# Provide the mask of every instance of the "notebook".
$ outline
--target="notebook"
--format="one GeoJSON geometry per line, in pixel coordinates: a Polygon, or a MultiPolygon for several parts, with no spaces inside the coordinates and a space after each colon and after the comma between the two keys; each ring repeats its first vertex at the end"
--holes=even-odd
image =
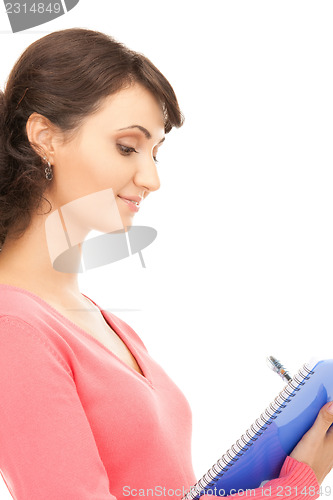
{"type": "Polygon", "coordinates": [[[182,500],[194,500],[205,494],[220,496],[225,496],[250,489],[259,488],[264,482],[278,477],[284,461],[302,437],[313,424],[321,407],[333,398],[333,359],[319,360],[312,357],[297,373],[278,395],[274,400],[246,431],[185,495],[182,500]]]}

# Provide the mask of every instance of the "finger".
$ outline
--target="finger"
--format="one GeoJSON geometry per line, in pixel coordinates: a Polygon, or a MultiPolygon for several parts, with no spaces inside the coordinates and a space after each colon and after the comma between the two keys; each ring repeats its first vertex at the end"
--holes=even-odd
{"type": "Polygon", "coordinates": [[[333,402],[331,401],[330,401],[323,406],[319,412],[315,421],[313,425],[313,428],[317,431],[324,433],[323,434],[327,432],[330,427],[333,423],[333,402]]]}
{"type": "Polygon", "coordinates": [[[327,435],[332,437],[329,438],[332,439],[333,439],[333,422],[332,424],[327,431],[327,435]]]}

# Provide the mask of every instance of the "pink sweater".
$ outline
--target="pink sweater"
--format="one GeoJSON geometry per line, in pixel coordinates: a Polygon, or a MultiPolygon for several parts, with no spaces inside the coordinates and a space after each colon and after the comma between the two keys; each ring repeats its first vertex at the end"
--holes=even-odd
{"type": "MultiPolygon", "coordinates": [[[[130,349],[144,375],[131,368],[103,345],[40,298],[24,289],[0,284],[0,470],[14,500],[110,500],[141,497],[181,498],[186,490],[196,482],[191,459],[191,410],[183,394],[158,363],[152,359],[142,341],[130,326],[110,312],[100,309],[105,319],[130,349]]],[[[272,485],[269,497],[280,500],[285,488],[289,500],[296,497],[296,485],[302,500],[317,499],[319,486],[313,471],[309,466],[287,456],[279,477],[265,484],[266,491],[272,485]]],[[[262,495],[262,488],[255,490],[257,497],[262,495]]],[[[237,500],[244,496],[233,495],[237,500]]]]}

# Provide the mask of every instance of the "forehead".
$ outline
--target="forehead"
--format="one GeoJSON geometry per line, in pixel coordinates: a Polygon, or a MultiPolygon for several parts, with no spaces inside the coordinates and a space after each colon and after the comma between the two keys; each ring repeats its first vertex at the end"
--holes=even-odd
{"type": "Polygon", "coordinates": [[[97,114],[101,120],[105,120],[112,126],[116,128],[123,128],[135,123],[143,126],[153,133],[160,132],[161,128],[164,132],[164,116],[162,106],[155,96],[146,88],[138,84],[133,85],[107,97],[102,104],[97,114]]]}

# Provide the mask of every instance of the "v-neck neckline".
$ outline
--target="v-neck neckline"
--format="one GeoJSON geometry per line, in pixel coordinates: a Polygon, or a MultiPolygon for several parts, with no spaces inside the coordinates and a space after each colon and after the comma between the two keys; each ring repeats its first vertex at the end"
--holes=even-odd
{"type": "Polygon", "coordinates": [[[137,350],[133,345],[128,343],[128,338],[124,336],[124,332],[118,327],[112,317],[112,313],[101,308],[99,305],[86,295],[81,292],[87,299],[97,306],[101,313],[107,325],[111,327],[120,338],[126,346],[129,351],[137,363],[142,373],[142,374],[133,368],[125,362],[114,353],[110,350],[101,342],[93,337],[88,333],[84,330],[82,330],[84,334],[88,335],[111,354],[116,357],[116,359],[134,372],[140,377],[144,379],[152,386],[152,383],[150,379],[150,372],[149,377],[147,376],[149,371],[148,371],[146,366],[139,354],[137,350]]]}
{"type": "Polygon", "coordinates": [[[12,285],[0,283],[0,287],[12,288],[31,296],[43,305],[50,309],[65,322],[69,323],[73,327],[80,332],[86,337],[109,353],[114,358],[138,377],[153,388],[154,387],[150,378],[150,373],[146,365],[143,361],[137,350],[133,345],[129,345],[129,342],[123,331],[118,327],[112,316],[112,313],[103,309],[88,296],[81,292],[81,295],[85,297],[97,307],[109,327],[115,331],[127,348],[137,363],[142,373],[139,372],[124,361],[101,342],[74,322],[65,316],[53,306],[39,296],[29,290],[12,285]]]}

